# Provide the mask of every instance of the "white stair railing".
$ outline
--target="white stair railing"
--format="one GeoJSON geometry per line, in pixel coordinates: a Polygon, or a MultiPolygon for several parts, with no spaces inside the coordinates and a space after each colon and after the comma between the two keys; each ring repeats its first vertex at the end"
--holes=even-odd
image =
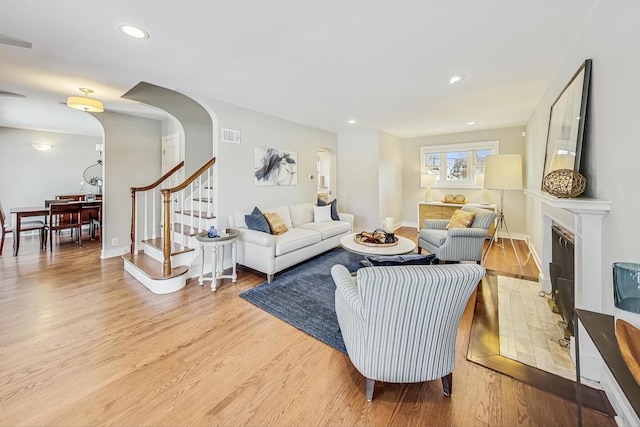
{"type": "Polygon", "coordinates": [[[130,250],[132,254],[138,253],[138,240],[137,236],[142,235],[144,240],[149,239],[149,231],[151,234],[151,238],[157,238],[157,231],[161,225],[157,223],[158,219],[156,213],[159,212],[160,189],[162,184],[172,175],[184,166],[184,162],[181,162],[156,181],[150,185],[142,187],[131,187],[132,204],[131,223],[131,243],[130,250]],[[138,212],[142,211],[144,220],[141,225],[138,217],[138,212]],[[151,218],[149,222],[149,208],[151,211],[151,218]]]}

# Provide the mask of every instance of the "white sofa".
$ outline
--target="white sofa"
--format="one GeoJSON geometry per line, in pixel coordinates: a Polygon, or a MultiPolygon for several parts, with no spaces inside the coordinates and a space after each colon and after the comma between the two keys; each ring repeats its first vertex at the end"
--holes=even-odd
{"type": "Polygon", "coordinates": [[[273,235],[247,228],[244,216],[251,212],[236,211],[229,216],[229,226],[240,231],[237,246],[237,263],[267,274],[267,282],[271,283],[275,274],[285,269],[338,246],[341,238],[347,234],[352,233],[354,216],[346,213],[338,213],[340,220],[332,221],[314,222],[314,203],[310,202],[292,205],[261,209],[262,212],[274,212],[284,221],[288,229],[285,233],[278,235],[273,235]]]}

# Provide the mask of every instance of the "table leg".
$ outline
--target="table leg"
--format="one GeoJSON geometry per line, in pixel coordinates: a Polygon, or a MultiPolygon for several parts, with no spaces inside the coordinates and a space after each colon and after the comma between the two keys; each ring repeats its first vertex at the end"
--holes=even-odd
{"type": "Polygon", "coordinates": [[[217,286],[217,245],[214,244],[212,247],[212,275],[211,290],[212,292],[216,290],[217,286]]]}
{"type": "Polygon", "coordinates": [[[19,249],[20,242],[21,228],[21,216],[18,212],[18,214],[16,214],[16,227],[15,229],[13,239],[14,237],[14,256],[17,256],[19,249]]]}
{"type": "Polygon", "coordinates": [[[200,274],[198,282],[199,285],[202,286],[204,282],[204,262],[205,258],[204,257],[205,253],[205,249],[204,245],[200,245],[200,270],[200,274]]]}
{"type": "Polygon", "coordinates": [[[236,264],[237,250],[236,242],[235,240],[232,244],[232,281],[234,284],[237,280],[236,264]]]}

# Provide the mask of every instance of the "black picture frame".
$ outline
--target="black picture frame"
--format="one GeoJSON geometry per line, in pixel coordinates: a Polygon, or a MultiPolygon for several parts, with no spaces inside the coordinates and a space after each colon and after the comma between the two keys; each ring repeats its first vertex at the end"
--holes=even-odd
{"type": "Polygon", "coordinates": [[[563,169],[569,169],[580,172],[582,153],[584,148],[590,80],[592,65],[592,60],[587,58],[576,72],[553,104],[550,111],[544,167],[542,179],[554,170],[563,169]]]}

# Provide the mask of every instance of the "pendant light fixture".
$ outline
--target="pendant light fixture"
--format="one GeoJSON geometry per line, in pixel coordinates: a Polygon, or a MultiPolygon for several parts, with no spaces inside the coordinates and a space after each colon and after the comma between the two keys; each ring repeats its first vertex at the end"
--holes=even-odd
{"type": "Polygon", "coordinates": [[[103,103],[97,100],[91,98],[90,99],[88,95],[94,92],[92,89],[84,88],[80,88],[78,89],[86,95],[84,97],[80,96],[79,97],[73,96],[68,97],[67,104],[68,107],[87,112],[103,112],[104,110],[103,103]]]}

